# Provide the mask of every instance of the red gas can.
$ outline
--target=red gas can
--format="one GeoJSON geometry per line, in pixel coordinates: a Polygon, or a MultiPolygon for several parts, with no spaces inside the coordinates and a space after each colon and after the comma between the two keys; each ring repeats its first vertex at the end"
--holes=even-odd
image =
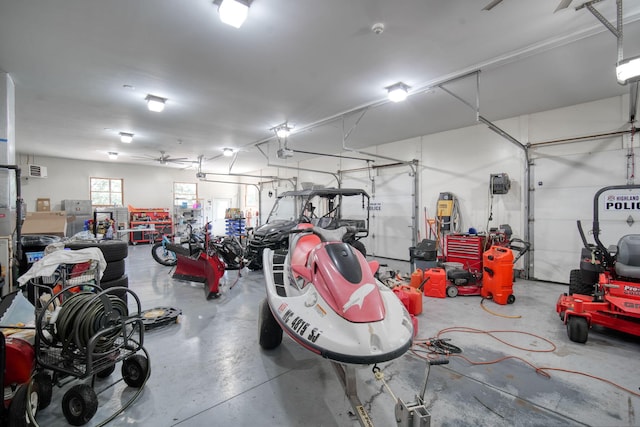
{"type": "Polygon", "coordinates": [[[418,290],[410,286],[404,285],[394,287],[393,292],[399,297],[401,301],[405,306],[411,315],[417,315],[421,314],[422,310],[422,293],[418,290]]]}
{"type": "Polygon", "coordinates": [[[411,276],[410,283],[411,287],[415,288],[419,287],[423,280],[423,271],[419,268],[413,272],[411,276]]]}
{"type": "Polygon", "coordinates": [[[445,270],[440,268],[431,268],[424,271],[424,279],[430,279],[425,282],[423,290],[424,290],[424,295],[430,297],[442,298],[446,298],[446,289],[447,285],[446,274],[445,270]]]}
{"type": "Polygon", "coordinates": [[[483,270],[481,296],[485,298],[492,298],[497,304],[509,304],[515,301],[513,294],[513,253],[511,249],[497,246],[493,246],[483,254],[483,270]]]}

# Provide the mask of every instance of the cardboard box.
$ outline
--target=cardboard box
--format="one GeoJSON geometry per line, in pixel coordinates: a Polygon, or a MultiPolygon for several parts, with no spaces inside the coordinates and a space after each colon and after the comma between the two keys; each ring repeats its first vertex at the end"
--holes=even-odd
{"type": "Polygon", "coordinates": [[[47,212],[51,211],[50,200],[49,198],[39,198],[37,199],[36,210],[38,212],[47,212]]]}
{"type": "Polygon", "coordinates": [[[52,211],[48,212],[31,212],[27,214],[22,226],[21,234],[26,235],[32,235],[36,234],[43,235],[51,235],[61,237],[65,237],[66,233],[66,216],[65,212],[59,211],[52,211]]]}

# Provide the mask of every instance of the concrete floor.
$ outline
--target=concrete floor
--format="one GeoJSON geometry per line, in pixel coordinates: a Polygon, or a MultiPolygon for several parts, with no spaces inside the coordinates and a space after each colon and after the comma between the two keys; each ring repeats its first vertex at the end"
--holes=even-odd
{"type": "MultiPolygon", "coordinates": [[[[248,272],[229,290],[238,272],[228,272],[220,299],[206,301],[201,284],[172,280],[169,269],[153,261],[148,245],[131,246],[126,263],[130,287],[142,300],[143,310],[159,307],[173,307],[183,310],[181,322],[145,332],[145,346],[150,355],[151,377],[137,401],[108,425],[121,426],[329,426],[349,427],[359,425],[330,362],[305,350],[285,335],[281,346],[271,351],[261,351],[257,341],[257,305],[265,295],[262,272],[248,272]]],[[[555,310],[555,302],[559,294],[567,291],[567,286],[520,280],[514,284],[515,303],[505,307],[486,300],[483,306],[496,313],[519,318],[500,317],[483,310],[478,296],[423,299],[423,312],[419,317],[419,338],[435,337],[444,328],[466,327],[488,330],[522,331],[539,337],[511,332],[497,333],[498,338],[522,348],[511,347],[485,334],[454,332],[441,335],[463,350],[462,355],[472,361],[487,362],[510,356],[516,357],[493,364],[474,365],[459,357],[451,357],[449,365],[432,367],[425,398],[432,417],[432,426],[558,426],[563,425],[640,426],[640,344],[637,338],[602,330],[590,331],[588,342],[583,345],[570,342],[555,310]],[[550,379],[538,374],[532,366],[563,369],[581,372],[548,371],[550,379]],[[588,377],[598,376],[607,382],[588,377]]],[[[422,387],[426,364],[419,356],[409,353],[380,367],[394,395],[411,402],[422,387]]],[[[394,427],[394,402],[391,395],[373,375],[370,366],[357,369],[359,396],[376,426],[394,427]]],[[[121,380],[120,365],[111,377],[96,382],[95,389],[99,394],[99,411],[87,425],[96,426],[126,402],[134,392],[121,380]]],[[[42,427],[67,426],[59,405],[67,384],[64,388],[54,388],[53,403],[36,417],[42,427]]]]}

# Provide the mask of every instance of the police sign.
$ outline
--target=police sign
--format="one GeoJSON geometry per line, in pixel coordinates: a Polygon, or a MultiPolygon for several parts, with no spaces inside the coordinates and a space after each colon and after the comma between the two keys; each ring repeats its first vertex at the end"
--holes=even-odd
{"type": "Polygon", "coordinates": [[[605,210],[612,211],[623,211],[640,210],[640,195],[636,194],[628,194],[611,194],[606,196],[604,203],[605,210]]]}

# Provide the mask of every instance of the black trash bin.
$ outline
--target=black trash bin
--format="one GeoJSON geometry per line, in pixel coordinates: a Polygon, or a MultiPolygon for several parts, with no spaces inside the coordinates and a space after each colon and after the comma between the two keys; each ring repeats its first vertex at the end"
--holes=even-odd
{"type": "Polygon", "coordinates": [[[49,245],[55,243],[60,242],[61,238],[57,236],[47,235],[21,235],[22,255],[19,265],[19,271],[20,275],[24,274],[35,262],[44,256],[44,249],[49,245]]]}
{"type": "Polygon", "coordinates": [[[434,240],[423,239],[416,247],[409,247],[410,255],[410,262],[413,267],[411,268],[419,268],[423,270],[436,267],[437,265],[437,242],[434,240]]]}

